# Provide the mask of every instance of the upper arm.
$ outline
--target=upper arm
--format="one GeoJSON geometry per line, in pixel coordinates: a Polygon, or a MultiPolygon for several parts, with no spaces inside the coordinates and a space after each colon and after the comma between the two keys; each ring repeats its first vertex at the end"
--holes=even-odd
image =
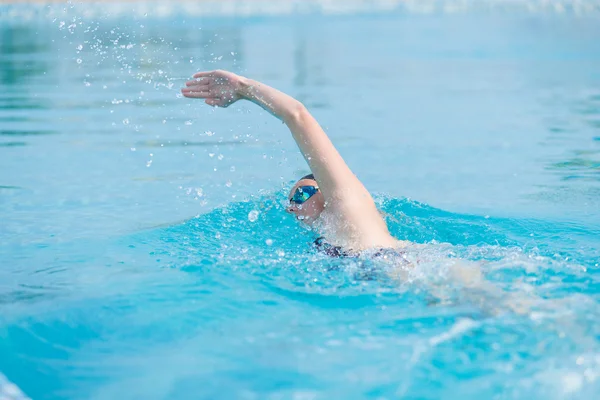
{"type": "Polygon", "coordinates": [[[311,115],[301,102],[286,94],[268,86],[252,80],[240,79],[240,92],[241,96],[254,102],[284,121],[290,130],[302,154],[309,165],[330,208],[335,208],[337,214],[357,226],[367,227],[372,225],[373,220],[382,220],[369,193],[347,165],[315,118],[311,115]]]}
{"type": "Polygon", "coordinates": [[[354,230],[360,236],[367,235],[375,239],[376,234],[383,231],[387,232],[387,227],[374,202],[369,192],[350,169],[314,117],[300,103],[298,107],[290,121],[286,121],[302,153],[309,165],[316,179],[330,209],[348,223],[348,229],[354,230]]]}
{"type": "Polygon", "coordinates": [[[291,116],[286,122],[291,131],[296,142],[313,173],[326,200],[342,200],[339,198],[348,198],[356,195],[356,200],[364,199],[368,193],[362,184],[352,172],[320,125],[302,104],[299,102],[291,116]]]}

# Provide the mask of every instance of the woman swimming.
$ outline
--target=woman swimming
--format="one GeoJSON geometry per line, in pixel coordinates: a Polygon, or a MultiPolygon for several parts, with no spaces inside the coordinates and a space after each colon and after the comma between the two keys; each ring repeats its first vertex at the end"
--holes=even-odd
{"type": "Polygon", "coordinates": [[[302,154],[309,165],[312,173],[298,180],[290,191],[288,211],[301,221],[316,229],[322,237],[314,243],[322,250],[331,255],[357,254],[369,250],[391,249],[405,247],[408,243],[396,239],[392,237],[369,192],[349,168],[324,131],[302,103],[292,97],[262,83],[240,76],[228,71],[197,72],[181,91],[185,97],[203,99],[210,106],[227,107],[239,100],[248,100],[260,106],[284,122],[288,127],[302,154]]]}
{"type": "MultiPolygon", "coordinates": [[[[286,124],[313,173],[303,177],[295,183],[288,196],[290,204],[287,210],[299,220],[316,229],[323,236],[315,241],[316,248],[333,257],[362,255],[389,258],[395,268],[388,273],[400,281],[405,281],[409,268],[423,262],[428,263],[426,254],[420,254],[424,246],[405,241],[400,241],[392,237],[370,194],[346,164],[324,131],[304,106],[299,101],[265,84],[225,71],[218,70],[209,72],[197,72],[181,91],[185,97],[204,99],[207,105],[226,107],[242,99],[254,102],[280,119],[286,124]]],[[[463,297],[477,304],[492,314],[507,308],[519,314],[527,312],[533,303],[532,299],[504,292],[484,279],[479,263],[445,256],[437,258],[433,250],[435,268],[445,263],[449,280],[454,283],[448,287],[462,287],[463,297]]],[[[442,302],[446,299],[447,284],[443,282],[439,285],[431,284],[431,294],[442,302]]]]}

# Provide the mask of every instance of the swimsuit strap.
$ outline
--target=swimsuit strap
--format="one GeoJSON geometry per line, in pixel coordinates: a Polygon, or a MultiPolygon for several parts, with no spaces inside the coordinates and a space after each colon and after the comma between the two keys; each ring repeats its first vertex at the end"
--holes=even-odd
{"type": "MultiPolygon", "coordinates": [[[[334,246],[327,242],[323,236],[316,239],[313,243],[317,250],[331,257],[341,258],[350,257],[356,257],[360,255],[360,253],[355,253],[347,251],[341,246],[334,246]]],[[[398,257],[405,258],[405,253],[400,250],[392,248],[381,248],[367,253],[373,258],[381,258],[398,257]]]]}
{"type": "Polygon", "coordinates": [[[320,251],[331,257],[351,257],[352,255],[346,251],[340,246],[335,246],[330,244],[326,242],[324,237],[318,237],[314,242],[315,247],[320,251]]]}

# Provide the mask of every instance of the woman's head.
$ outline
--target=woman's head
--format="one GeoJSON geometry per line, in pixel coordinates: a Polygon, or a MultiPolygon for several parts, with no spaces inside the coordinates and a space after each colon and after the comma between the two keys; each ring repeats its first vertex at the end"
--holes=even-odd
{"type": "Polygon", "coordinates": [[[289,204],[287,211],[295,215],[296,218],[307,224],[312,224],[319,216],[325,207],[325,200],[313,175],[309,174],[298,180],[292,188],[288,196],[289,204]]]}

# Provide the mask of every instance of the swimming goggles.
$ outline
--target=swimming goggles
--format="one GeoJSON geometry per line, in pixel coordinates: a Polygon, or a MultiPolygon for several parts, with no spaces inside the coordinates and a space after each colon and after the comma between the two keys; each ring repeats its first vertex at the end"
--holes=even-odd
{"type": "Polygon", "coordinates": [[[309,199],[315,194],[319,191],[319,188],[315,186],[299,186],[295,191],[293,195],[290,199],[290,203],[295,204],[301,204],[305,202],[309,199]]]}

